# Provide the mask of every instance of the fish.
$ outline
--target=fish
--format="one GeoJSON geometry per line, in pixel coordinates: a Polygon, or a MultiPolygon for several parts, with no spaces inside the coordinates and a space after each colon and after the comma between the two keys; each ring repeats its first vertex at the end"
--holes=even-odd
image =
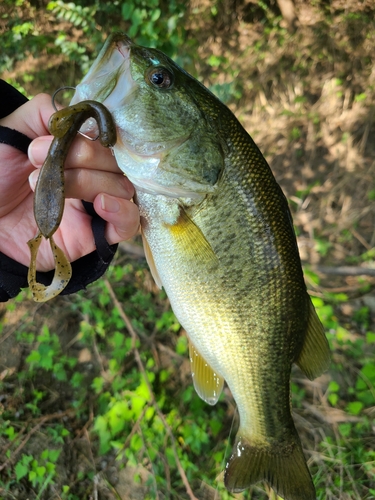
{"type": "Polygon", "coordinates": [[[72,276],[72,270],[70,262],[64,252],[55,243],[53,236],[59,227],[63,216],[65,197],[64,164],[71,145],[81,125],[90,118],[95,118],[99,130],[98,137],[103,147],[110,147],[116,143],[116,128],[110,113],[101,103],[87,100],[57,111],[51,117],[48,124],[49,130],[54,137],[45,160],[42,166],[36,185],[34,197],[34,216],[39,232],[35,237],[27,242],[30,252],[30,264],[28,272],[28,284],[35,302],[45,302],[59,295],[67,286],[72,276]],[[49,241],[55,264],[55,272],[51,283],[47,286],[37,281],[36,270],[37,255],[43,237],[49,241]]]}
{"type": "Polygon", "coordinates": [[[141,228],[146,257],[156,283],[165,289],[174,312],[189,337],[193,382],[198,395],[210,405],[217,403],[225,380],[237,405],[240,421],[232,452],[224,471],[224,484],[230,492],[241,492],[256,482],[264,481],[286,500],[315,500],[316,493],[291,412],[290,378],[292,364],[296,363],[310,380],[328,370],[330,359],[329,346],[322,326],[306,289],[291,215],[286,198],[259,149],[232,112],[205,87],[160,50],[137,45],[125,33],[112,33],[86,75],[77,86],[72,103],[90,99],[103,103],[113,116],[117,131],[114,153],[119,167],[135,186],[137,203],[141,216],[141,228]]]}

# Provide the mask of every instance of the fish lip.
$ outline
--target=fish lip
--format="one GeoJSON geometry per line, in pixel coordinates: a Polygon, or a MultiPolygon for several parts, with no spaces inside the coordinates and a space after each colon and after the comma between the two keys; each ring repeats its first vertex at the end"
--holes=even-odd
{"type": "Polygon", "coordinates": [[[130,48],[133,44],[129,38],[128,38],[125,34],[126,38],[116,41],[115,44],[117,49],[123,57],[124,59],[128,59],[130,55],[130,48]]]}

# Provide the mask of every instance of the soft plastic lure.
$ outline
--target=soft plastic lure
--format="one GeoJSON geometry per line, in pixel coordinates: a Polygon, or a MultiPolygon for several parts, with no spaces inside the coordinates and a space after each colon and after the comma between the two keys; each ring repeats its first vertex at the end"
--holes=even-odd
{"type": "Polygon", "coordinates": [[[87,119],[94,118],[98,124],[99,132],[98,138],[104,147],[112,147],[116,142],[116,129],[112,116],[106,107],[99,102],[86,100],[60,110],[53,114],[49,123],[49,129],[51,133],[55,137],[51,144],[47,157],[42,167],[36,186],[34,198],[34,215],[39,231],[36,237],[28,241],[31,257],[28,275],[28,282],[35,302],[45,302],[61,293],[67,285],[72,275],[71,265],[65,254],[54,242],[53,235],[59,227],[63,214],[65,198],[64,179],[64,164],[71,145],[79,129],[87,119]],[[36,263],[39,247],[43,237],[49,240],[55,263],[55,272],[51,284],[46,286],[38,282],[36,276],[36,263]]]}

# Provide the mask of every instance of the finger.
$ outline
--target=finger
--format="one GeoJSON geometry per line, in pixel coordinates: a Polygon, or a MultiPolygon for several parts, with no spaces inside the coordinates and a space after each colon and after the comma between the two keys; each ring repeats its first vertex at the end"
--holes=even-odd
{"type": "Polygon", "coordinates": [[[28,156],[31,163],[36,167],[41,167],[45,160],[49,150],[51,144],[54,136],[49,135],[47,136],[42,136],[35,139],[31,142],[28,148],[28,156]]]}
{"type": "Polygon", "coordinates": [[[91,141],[78,135],[74,141],[69,151],[66,162],[66,168],[87,168],[112,172],[120,172],[120,170],[111,149],[102,146],[99,140],[91,141]]]}
{"type": "MultiPolygon", "coordinates": [[[[65,198],[71,198],[82,199],[86,201],[92,202],[99,194],[104,193],[129,200],[134,196],[134,188],[130,181],[121,173],[103,172],[105,171],[82,169],[65,170],[65,198]]],[[[38,169],[33,171],[29,177],[29,183],[33,191],[35,187],[40,170],[38,169]]]]}
{"type": "Polygon", "coordinates": [[[136,235],[139,229],[140,223],[140,217],[138,207],[131,201],[120,198],[116,198],[107,194],[101,194],[94,199],[94,207],[97,213],[107,222],[105,234],[107,241],[111,244],[119,243],[121,241],[126,240],[136,235]]]}
{"type": "MultiPolygon", "coordinates": [[[[77,136],[71,146],[65,162],[65,169],[85,168],[115,172],[120,172],[111,150],[102,146],[99,141],[93,141],[77,136]]],[[[32,164],[36,167],[42,166],[46,157],[53,138],[52,136],[44,136],[36,139],[30,144],[28,152],[29,158],[32,164]]]]}

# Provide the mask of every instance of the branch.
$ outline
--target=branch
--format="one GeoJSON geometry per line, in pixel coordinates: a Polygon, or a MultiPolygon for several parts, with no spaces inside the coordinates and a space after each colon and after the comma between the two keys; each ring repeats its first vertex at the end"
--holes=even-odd
{"type": "Polygon", "coordinates": [[[375,268],[365,268],[358,266],[324,266],[311,266],[312,271],[320,272],[320,273],[329,275],[352,276],[371,276],[375,277],[375,268]]]}
{"type": "Polygon", "coordinates": [[[276,0],[282,15],[288,27],[289,31],[294,32],[296,32],[295,31],[297,27],[297,21],[298,19],[296,14],[294,5],[292,0],[276,0]]]}

